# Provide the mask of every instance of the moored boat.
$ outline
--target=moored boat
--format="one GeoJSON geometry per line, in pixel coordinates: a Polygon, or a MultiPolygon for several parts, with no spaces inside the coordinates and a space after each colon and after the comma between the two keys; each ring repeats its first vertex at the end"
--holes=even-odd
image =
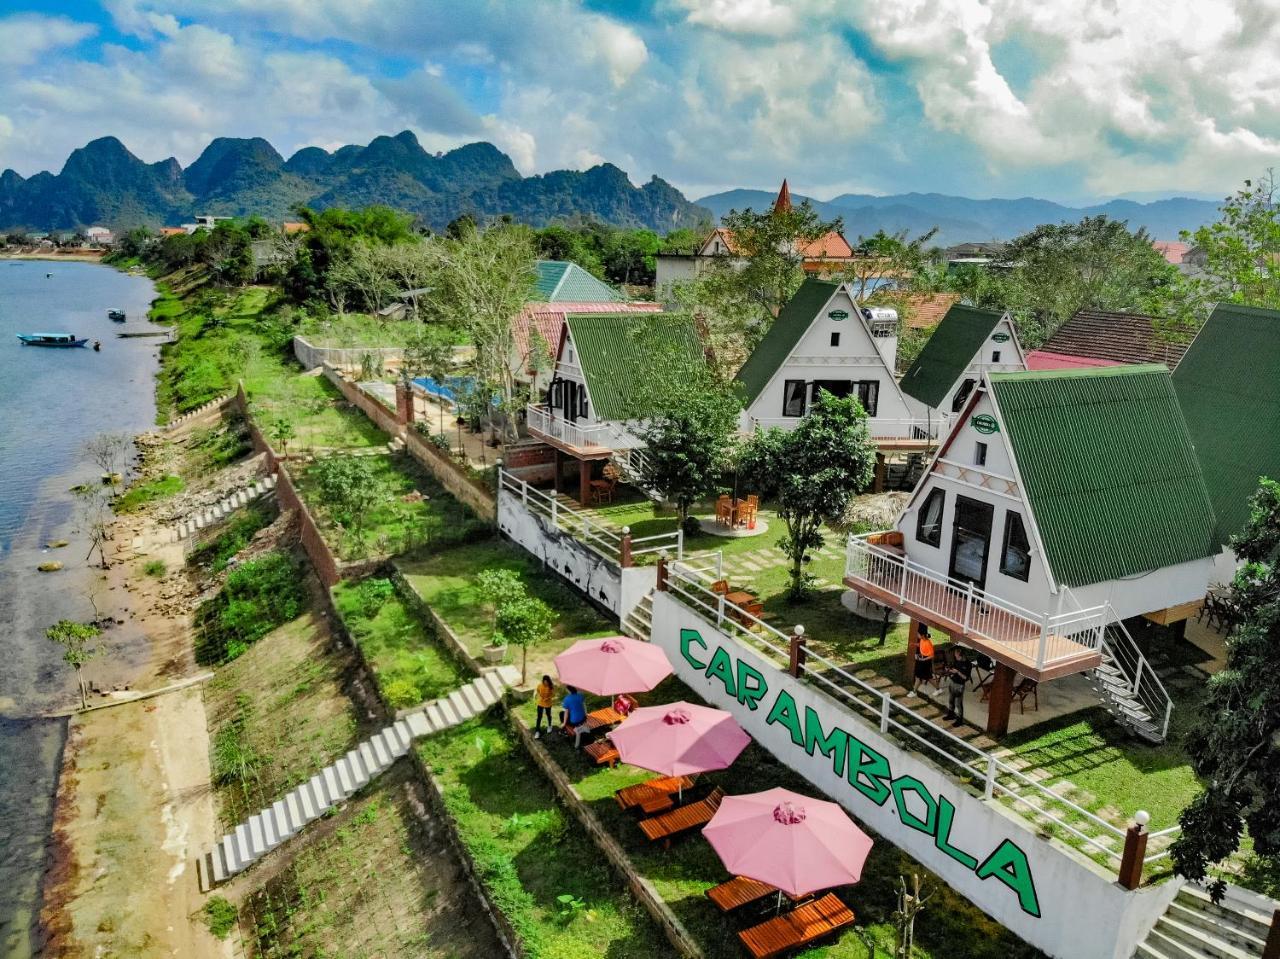
{"type": "Polygon", "coordinates": [[[118,309],[109,309],[106,314],[110,320],[117,322],[126,322],[126,315],[125,311],[118,309]]]}
{"type": "Polygon", "coordinates": [[[72,333],[58,332],[60,333],[20,333],[16,335],[24,345],[67,348],[72,347],[83,347],[88,343],[88,338],[78,338],[72,333]]]}

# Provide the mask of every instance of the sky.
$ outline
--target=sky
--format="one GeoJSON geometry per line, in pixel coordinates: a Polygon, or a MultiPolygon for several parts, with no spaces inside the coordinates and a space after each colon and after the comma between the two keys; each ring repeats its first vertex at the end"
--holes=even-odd
{"type": "Polygon", "coordinates": [[[524,175],[611,161],[640,183],[658,174],[693,198],[732,187],[774,189],[785,175],[794,191],[827,199],[842,193],[940,192],[970,196],[1037,196],[1071,203],[1111,196],[1224,196],[1280,158],[1280,0],[444,0],[0,0],[0,169],[58,171],[71,150],[98,136],[115,135],[148,163],[173,156],[186,166],[216,136],[265,136],[285,156],[304,146],[335,147],[410,128],[429,151],[487,139],[509,154],[524,175]]]}

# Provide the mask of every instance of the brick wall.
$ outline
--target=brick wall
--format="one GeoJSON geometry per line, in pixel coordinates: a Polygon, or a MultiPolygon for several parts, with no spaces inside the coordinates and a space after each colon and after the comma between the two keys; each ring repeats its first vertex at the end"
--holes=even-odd
{"type": "Polygon", "coordinates": [[[319,578],[326,588],[330,588],[343,579],[341,566],[325,541],[313,517],[298,493],[287,470],[279,463],[276,472],[277,479],[276,494],[281,508],[295,510],[299,517],[299,539],[319,578]]]}

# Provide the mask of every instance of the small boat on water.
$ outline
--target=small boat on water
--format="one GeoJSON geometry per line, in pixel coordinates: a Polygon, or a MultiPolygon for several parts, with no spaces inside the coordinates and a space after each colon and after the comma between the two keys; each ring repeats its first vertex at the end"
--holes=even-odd
{"type": "Polygon", "coordinates": [[[109,309],[106,314],[110,320],[117,322],[126,322],[126,315],[125,311],[118,309],[109,309]]]}
{"type": "Polygon", "coordinates": [[[73,333],[20,333],[16,335],[23,345],[66,348],[77,347],[84,347],[88,342],[88,338],[77,338],[73,333]]]}

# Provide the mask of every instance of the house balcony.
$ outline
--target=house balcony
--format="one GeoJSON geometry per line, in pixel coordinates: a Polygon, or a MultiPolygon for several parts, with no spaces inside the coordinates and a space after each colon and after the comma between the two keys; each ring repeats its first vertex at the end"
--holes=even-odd
{"type": "MultiPolygon", "coordinates": [[[[913,452],[934,449],[940,437],[945,436],[955,419],[954,414],[937,414],[929,417],[895,418],[872,417],[868,419],[868,428],[874,444],[884,452],[913,452]]],[[[760,430],[776,427],[788,430],[796,428],[801,421],[802,417],[781,417],[771,418],[747,417],[747,434],[760,430]]]]}
{"type": "Polygon", "coordinates": [[[890,531],[849,538],[844,583],[873,602],[890,607],[947,635],[1032,680],[1043,681],[1094,669],[1102,662],[1101,647],[1108,620],[1108,607],[1076,608],[1051,614],[1032,612],[997,596],[914,563],[904,554],[902,533],[890,531]]]}
{"type": "Polygon", "coordinates": [[[606,459],[612,457],[616,452],[642,446],[640,442],[619,424],[612,422],[584,424],[569,421],[544,406],[529,404],[526,409],[527,425],[531,435],[577,459],[606,459]]]}

